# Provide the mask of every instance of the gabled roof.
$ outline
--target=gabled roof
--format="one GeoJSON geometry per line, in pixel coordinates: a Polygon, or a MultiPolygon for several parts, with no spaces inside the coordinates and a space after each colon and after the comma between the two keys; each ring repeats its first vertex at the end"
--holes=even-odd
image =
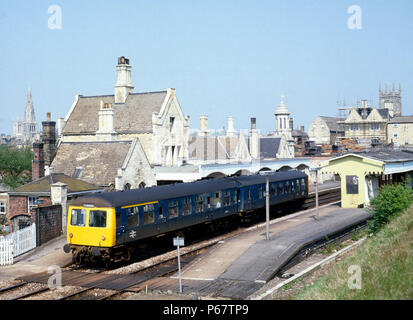
{"type": "Polygon", "coordinates": [[[63,130],[63,134],[86,134],[95,133],[99,128],[99,118],[98,114],[100,106],[100,100],[104,103],[111,103],[114,110],[114,130],[118,133],[145,133],[152,132],[152,113],[159,113],[167,94],[167,91],[157,91],[159,92],[135,93],[129,94],[124,104],[115,104],[115,99],[114,95],[89,96],[80,96],[76,104],[70,114],[63,130]]]}
{"type": "Polygon", "coordinates": [[[263,159],[276,158],[276,156],[279,151],[281,140],[281,138],[277,137],[261,137],[260,140],[260,158],[263,159]]]}
{"type": "Polygon", "coordinates": [[[122,167],[124,160],[125,160],[132,145],[132,141],[112,141],[110,142],[62,142],[59,147],[55,157],[51,165],[54,171],[64,173],[69,176],[73,176],[77,167],[82,167],[81,172],[78,178],[99,186],[107,186],[114,182],[117,175],[117,170],[122,167]]]}
{"type": "Polygon", "coordinates": [[[9,193],[10,195],[17,194],[41,194],[50,193],[51,185],[58,182],[63,183],[67,185],[67,194],[89,191],[95,191],[103,189],[89,183],[69,176],[62,173],[54,173],[52,174],[19,187],[9,193]]]}
{"type": "Polygon", "coordinates": [[[336,122],[341,120],[340,119],[340,118],[324,116],[320,116],[321,119],[325,122],[328,127],[330,131],[338,132],[339,131],[345,131],[339,127],[341,126],[336,122]]]}

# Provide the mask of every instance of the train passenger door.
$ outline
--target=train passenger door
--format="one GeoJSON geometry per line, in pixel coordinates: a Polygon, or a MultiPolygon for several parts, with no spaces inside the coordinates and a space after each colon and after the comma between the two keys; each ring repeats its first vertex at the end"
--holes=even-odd
{"type": "Polygon", "coordinates": [[[125,238],[126,228],[126,216],[124,213],[123,215],[121,211],[116,211],[116,242],[118,242],[120,240],[124,241],[123,240],[124,236],[125,238]]]}

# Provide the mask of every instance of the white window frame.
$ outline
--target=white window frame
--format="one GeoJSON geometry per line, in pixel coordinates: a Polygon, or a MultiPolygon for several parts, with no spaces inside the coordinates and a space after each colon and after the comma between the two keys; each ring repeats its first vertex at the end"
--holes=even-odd
{"type": "Polygon", "coordinates": [[[7,210],[6,206],[6,202],[0,201],[0,215],[5,215],[7,210]]]}

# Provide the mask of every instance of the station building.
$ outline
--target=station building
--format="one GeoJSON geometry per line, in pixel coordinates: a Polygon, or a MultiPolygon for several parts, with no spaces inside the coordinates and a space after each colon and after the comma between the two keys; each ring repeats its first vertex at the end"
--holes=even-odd
{"type": "Polygon", "coordinates": [[[339,174],[341,181],[341,207],[346,208],[366,207],[370,202],[377,194],[379,189],[382,185],[400,182],[406,182],[412,185],[413,177],[413,152],[408,150],[379,150],[375,151],[367,151],[347,154],[330,159],[320,163],[321,174],[339,174]]]}

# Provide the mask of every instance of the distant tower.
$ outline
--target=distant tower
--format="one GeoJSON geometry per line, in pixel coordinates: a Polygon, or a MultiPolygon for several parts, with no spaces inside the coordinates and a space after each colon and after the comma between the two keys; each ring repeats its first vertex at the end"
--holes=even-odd
{"type": "Polygon", "coordinates": [[[275,130],[274,134],[277,136],[285,135],[287,136],[291,136],[292,128],[290,128],[290,113],[287,108],[283,100],[284,96],[282,94],[281,99],[281,101],[279,105],[274,114],[275,116],[276,125],[275,126],[275,130]]]}
{"type": "Polygon", "coordinates": [[[395,87],[393,83],[391,91],[387,89],[387,85],[385,85],[385,89],[383,92],[380,84],[379,86],[379,106],[380,110],[385,108],[389,110],[389,114],[391,117],[400,116],[402,115],[401,89],[401,87],[400,83],[399,86],[398,90],[395,90],[395,87]]]}
{"type": "Polygon", "coordinates": [[[13,124],[13,135],[24,142],[29,141],[33,141],[37,132],[37,124],[34,110],[32,97],[30,88],[29,87],[27,96],[25,112],[23,121],[18,121],[13,124]]]}
{"type": "Polygon", "coordinates": [[[117,74],[117,81],[115,85],[115,103],[125,103],[128,94],[133,92],[134,87],[132,83],[131,76],[131,66],[128,59],[123,56],[118,58],[118,65],[116,66],[117,74]]]}

